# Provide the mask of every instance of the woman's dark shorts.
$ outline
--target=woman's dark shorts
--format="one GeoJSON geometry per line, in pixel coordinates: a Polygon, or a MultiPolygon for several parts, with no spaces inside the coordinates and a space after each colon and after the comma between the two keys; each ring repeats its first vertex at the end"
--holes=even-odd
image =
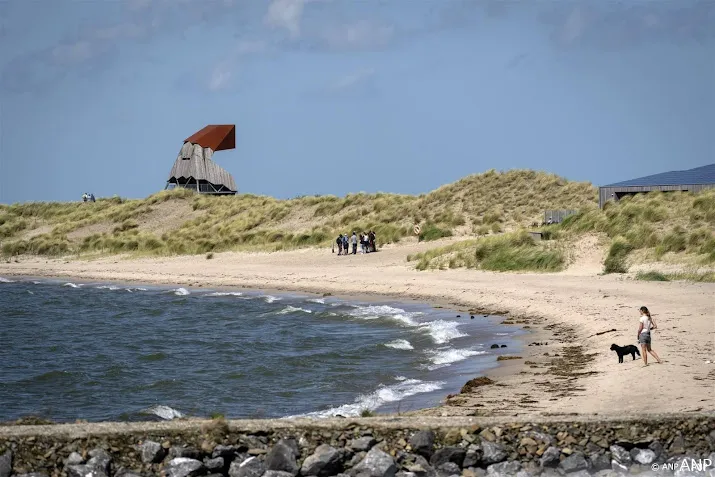
{"type": "Polygon", "coordinates": [[[639,344],[644,345],[650,345],[651,343],[651,336],[649,332],[643,332],[639,335],[638,340],[639,344]]]}

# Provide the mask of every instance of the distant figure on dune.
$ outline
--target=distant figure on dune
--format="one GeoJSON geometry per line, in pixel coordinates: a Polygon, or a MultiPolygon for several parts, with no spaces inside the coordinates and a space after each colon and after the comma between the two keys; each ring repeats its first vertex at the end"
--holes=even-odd
{"type": "Polygon", "coordinates": [[[342,255],[343,249],[343,235],[341,234],[340,233],[336,240],[336,242],[338,246],[338,255],[342,255]]]}

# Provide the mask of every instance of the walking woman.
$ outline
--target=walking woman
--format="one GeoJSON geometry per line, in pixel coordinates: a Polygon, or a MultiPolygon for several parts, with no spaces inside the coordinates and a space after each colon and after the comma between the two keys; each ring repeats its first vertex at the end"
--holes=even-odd
{"type": "Polygon", "coordinates": [[[641,314],[637,338],[642,350],[642,355],[645,367],[648,365],[647,358],[647,353],[650,352],[657,362],[661,363],[660,359],[656,352],[651,349],[651,330],[657,329],[657,325],[653,320],[647,307],[643,306],[639,309],[641,314]]]}

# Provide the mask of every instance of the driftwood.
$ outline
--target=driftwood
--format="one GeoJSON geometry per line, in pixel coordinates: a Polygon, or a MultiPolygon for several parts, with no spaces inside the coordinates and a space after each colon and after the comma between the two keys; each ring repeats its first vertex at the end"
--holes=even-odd
{"type": "Polygon", "coordinates": [[[614,329],[609,329],[611,330],[608,330],[596,333],[596,334],[589,336],[589,338],[595,336],[597,336],[605,334],[611,332],[615,332],[618,330],[614,329]]]}

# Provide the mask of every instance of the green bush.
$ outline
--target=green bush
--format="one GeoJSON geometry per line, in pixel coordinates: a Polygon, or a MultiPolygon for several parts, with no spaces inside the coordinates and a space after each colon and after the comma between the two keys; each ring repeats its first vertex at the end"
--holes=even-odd
{"type": "Polygon", "coordinates": [[[427,224],[420,232],[419,237],[419,242],[426,241],[431,241],[441,239],[439,238],[449,237],[453,235],[451,230],[444,229],[440,228],[435,225],[431,224],[427,224]]]}
{"type": "Polygon", "coordinates": [[[670,281],[670,279],[664,274],[660,272],[656,271],[650,271],[646,272],[639,272],[635,275],[637,280],[648,281],[670,281]]]}
{"type": "Polygon", "coordinates": [[[479,267],[486,270],[501,271],[537,271],[550,272],[562,270],[565,263],[565,256],[561,250],[548,247],[544,243],[537,244],[525,230],[515,233],[481,239],[478,241],[475,252],[475,257],[479,267]]]}

